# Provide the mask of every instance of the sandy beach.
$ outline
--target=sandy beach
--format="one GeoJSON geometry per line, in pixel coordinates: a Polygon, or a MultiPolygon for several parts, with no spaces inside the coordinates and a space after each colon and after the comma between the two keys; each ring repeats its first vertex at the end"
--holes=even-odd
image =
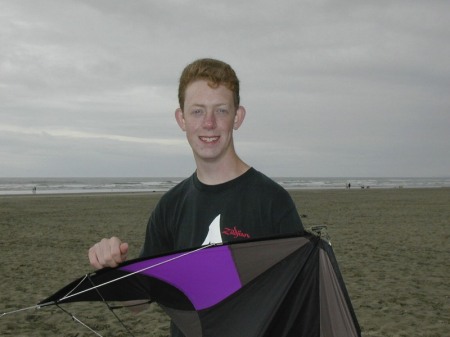
{"type": "MultiPolygon", "coordinates": [[[[306,228],[316,225],[327,225],[333,247],[363,332],[363,336],[450,336],[450,189],[443,188],[427,189],[406,189],[290,190],[306,228]]],[[[34,305],[71,281],[92,270],[88,264],[87,253],[89,246],[100,239],[114,234],[128,241],[131,247],[129,258],[136,257],[141,246],[148,216],[160,197],[160,193],[136,193],[132,194],[99,194],[0,196],[0,248],[2,259],[0,266],[0,313],[34,305]]],[[[26,311],[0,317],[0,336],[95,336],[87,328],[75,322],[58,308],[48,308],[26,311]]],[[[130,336],[103,304],[79,303],[70,306],[70,311],[104,336],[130,336]]],[[[168,319],[155,304],[150,309],[136,315],[124,310],[116,312],[136,336],[168,337],[168,319]]]]}

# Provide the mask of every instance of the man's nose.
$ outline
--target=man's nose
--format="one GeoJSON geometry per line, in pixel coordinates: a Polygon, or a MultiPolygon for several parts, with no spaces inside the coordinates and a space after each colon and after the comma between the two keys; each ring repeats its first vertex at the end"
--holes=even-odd
{"type": "Polygon", "coordinates": [[[203,123],[204,128],[209,129],[214,129],[216,126],[216,120],[215,116],[213,112],[207,112],[204,118],[203,123]]]}

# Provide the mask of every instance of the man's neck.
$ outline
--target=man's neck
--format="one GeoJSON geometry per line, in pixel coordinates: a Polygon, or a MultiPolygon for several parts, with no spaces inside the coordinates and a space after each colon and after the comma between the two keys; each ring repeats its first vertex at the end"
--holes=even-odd
{"type": "Polygon", "coordinates": [[[227,182],[236,178],[240,176],[246,172],[250,167],[238,157],[236,156],[235,160],[224,163],[219,163],[197,162],[197,176],[200,181],[205,184],[210,185],[215,185],[227,182]]]}

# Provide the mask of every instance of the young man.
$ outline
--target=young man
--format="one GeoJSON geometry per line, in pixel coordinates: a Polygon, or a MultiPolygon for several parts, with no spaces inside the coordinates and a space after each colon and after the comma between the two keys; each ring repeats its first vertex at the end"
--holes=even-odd
{"type": "MultiPolygon", "coordinates": [[[[196,172],[163,195],[150,217],[141,256],[145,256],[198,246],[205,244],[265,237],[281,234],[302,233],[303,227],[294,203],[287,191],[270,179],[247,164],[238,157],[234,147],[233,134],[243,123],[246,112],[244,107],[240,106],[239,81],[233,69],[226,63],[212,59],[200,59],[188,65],[181,75],[178,95],[180,107],[175,112],[175,118],[180,128],[186,133],[187,139],[192,149],[196,165],[196,172]]],[[[90,248],[89,257],[91,265],[96,268],[114,267],[125,260],[129,245],[114,236],[110,239],[104,239],[90,248]]],[[[184,336],[176,327],[172,326],[172,336],[184,336]]]]}

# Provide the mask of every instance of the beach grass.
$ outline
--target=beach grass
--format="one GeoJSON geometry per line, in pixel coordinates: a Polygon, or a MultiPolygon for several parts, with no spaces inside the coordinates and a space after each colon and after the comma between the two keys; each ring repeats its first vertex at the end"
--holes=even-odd
{"type": "MultiPolygon", "coordinates": [[[[450,243],[450,188],[429,189],[384,189],[290,190],[306,228],[325,224],[364,336],[448,336],[450,329],[450,243]]],[[[0,249],[2,256],[0,267],[0,313],[36,304],[69,282],[92,270],[88,263],[87,250],[94,243],[104,237],[119,236],[131,244],[129,259],[138,255],[143,239],[148,218],[160,197],[161,193],[105,194],[0,196],[0,249]]],[[[0,317],[0,336],[94,336],[89,330],[71,319],[59,309],[47,307],[0,317]]],[[[104,305],[96,303],[70,304],[69,310],[104,336],[129,336],[104,305]]],[[[168,337],[168,319],[155,304],[150,309],[136,315],[125,310],[116,313],[137,336],[168,337]]]]}

